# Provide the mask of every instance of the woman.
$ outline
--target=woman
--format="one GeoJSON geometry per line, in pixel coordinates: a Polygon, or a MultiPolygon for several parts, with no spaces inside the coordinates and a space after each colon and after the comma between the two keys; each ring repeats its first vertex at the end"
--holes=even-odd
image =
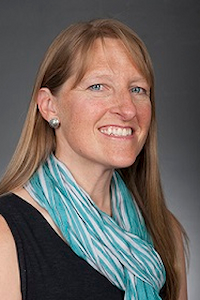
{"type": "Polygon", "coordinates": [[[0,293],[1,299],[103,299],[187,299],[184,255],[182,237],[184,231],[179,223],[166,207],[162,191],[157,163],[155,107],[154,100],[154,80],[151,62],[145,46],[133,31],[118,21],[105,19],[72,25],[58,36],[48,50],[38,74],[26,122],[17,149],[0,185],[1,200],[0,205],[0,252],[0,293]]]}

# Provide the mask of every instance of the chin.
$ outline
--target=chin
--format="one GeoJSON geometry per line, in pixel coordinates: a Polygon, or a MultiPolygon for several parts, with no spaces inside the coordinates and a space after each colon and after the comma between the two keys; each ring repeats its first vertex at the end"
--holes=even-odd
{"type": "Polygon", "coordinates": [[[113,161],[113,164],[115,169],[120,169],[129,167],[134,164],[135,161],[137,157],[136,156],[133,158],[125,159],[123,158],[120,162],[119,160],[114,163],[113,161]]]}

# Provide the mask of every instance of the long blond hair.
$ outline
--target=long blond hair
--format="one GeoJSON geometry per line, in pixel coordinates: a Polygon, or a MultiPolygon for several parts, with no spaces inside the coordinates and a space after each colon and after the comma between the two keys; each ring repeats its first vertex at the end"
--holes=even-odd
{"type": "Polygon", "coordinates": [[[64,82],[72,75],[77,75],[76,84],[80,81],[89,62],[89,54],[93,44],[97,38],[102,38],[102,42],[105,37],[120,39],[126,48],[128,53],[151,87],[151,92],[152,116],[149,133],[145,144],[141,152],[132,166],[119,171],[127,185],[132,192],[143,214],[147,227],[151,234],[153,239],[155,248],[161,256],[165,266],[167,275],[166,283],[162,291],[162,298],[168,300],[177,299],[179,287],[179,275],[175,266],[175,238],[173,234],[172,216],[166,207],[162,190],[158,166],[155,108],[154,95],[154,79],[153,70],[150,58],[145,46],[138,36],[128,27],[117,20],[107,19],[101,19],[88,22],[82,22],[71,26],[62,32],[54,41],[48,50],[38,72],[28,113],[19,143],[5,174],[0,183],[0,194],[8,193],[23,185],[29,179],[39,166],[56,147],[56,143],[54,130],[50,128],[48,124],[42,117],[37,107],[37,95],[41,87],[45,87],[49,88],[52,94],[56,94],[64,82]]]}

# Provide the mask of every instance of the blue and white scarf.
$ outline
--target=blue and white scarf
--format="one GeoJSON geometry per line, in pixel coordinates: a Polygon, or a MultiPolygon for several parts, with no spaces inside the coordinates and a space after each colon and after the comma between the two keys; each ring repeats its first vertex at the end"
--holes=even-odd
{"type": "Polygon", "coordinates": [[[46,209],[55,223],[61,231],[64,238],[76,254],[88,262],[94,268],[110,280],[110,282],[126,293],[124,299],[129,300],[145,300],[160,299],[159,292],[165,282],[165,271],[164,266],[160,257],[154,248],[143,219],[135,201],[118,173],[114,172],[111,184],[112,217],[101,211],[95,204],[90,197],[76,182],[66,166],[51,154],[46,161],[36,172],[25,186],[26,189],[30,194],[40,205],[46,209]]]}

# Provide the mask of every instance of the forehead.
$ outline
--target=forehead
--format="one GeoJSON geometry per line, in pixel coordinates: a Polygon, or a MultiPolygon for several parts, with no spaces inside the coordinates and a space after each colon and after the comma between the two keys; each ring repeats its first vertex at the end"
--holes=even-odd
{"type": "MultiPolygon", "coordinates": [[[[90,63],[95,61],[96,65],[97,65],[101,66],[102,63],[113,64],[117,63],[118,60],[119,64],[122,60],[127,61],[129,61],[130,64],[134,64],[134,62],[131,56],[128,52],[121,40],[112,38],[106,38],[102,39],[98,38],[94,42],[89,52],[89,59],[90,63]]],[[[86,66],[89,67],[91,66],[86,66]]]]}
{"type": "Polygon", "coordinates": [[[76,80],[77,85],[81,80],[84,77],[89,73],[97,73],[101,74],[101,72],[105,72],[105,68],[108,73],[113,73],[122,71],[126,70],[126,73],[130,72],[135,71],[142,77],[146,79],[145,77],[139,69],[137,64],[134,59],[133,55],[128,50],[120,39],[112,38],[104,38],[97,38],[91,45],[86,53],[82,53],[82,56],[80,50],[79,57],[77,60],[77,66],[75,74],[76,80]]]}
{"type": "Polygon", "coordinates": [[[99,60],[99,64],[106,61],[108,62],[110,61],[114,62],[115,59],[119,60],[122,58],[124,58],[128,60],[133,64],[134,64],[134,60],[133,58],[126,48],[123,43],[120,39],[112,38],[106,38],[100,39],[102,38],[97,38],[91,46],[88,52],[88,57],[90,62],[94,60],[96,60],[97,64],[99,60]]]}

